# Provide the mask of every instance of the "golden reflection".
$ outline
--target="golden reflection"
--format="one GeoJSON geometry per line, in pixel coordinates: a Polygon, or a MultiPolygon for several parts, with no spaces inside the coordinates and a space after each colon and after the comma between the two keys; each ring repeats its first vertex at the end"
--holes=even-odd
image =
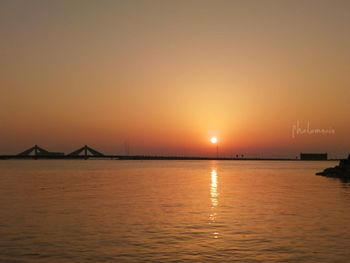
{"type": "MultiPolygon", "coordinates": [[[[216,215],[217,217],[216,209],[218,205],[218,194],[219,196],[218,189],[218,177],[217,170],[214,168],[212,168],[211,173],[211,179],[210,192],[211,208],[211,212],[209,216],[209,220],[210,220],[209,224],[212,224],[216,222],[216,215]]],[[[213,231],[213,235],[215,239],[218,238],[219,234],[216,230],[214,233],[213,231]]]]}
{"type": "Polygon", "coordinates": [[[211,174],[211,192],[210,190],[211,198],[211,204],[212,208],[217,206],[218,204],[218,200],[217,183],[217,173],[216,169],[212,169],[211,174]]]}

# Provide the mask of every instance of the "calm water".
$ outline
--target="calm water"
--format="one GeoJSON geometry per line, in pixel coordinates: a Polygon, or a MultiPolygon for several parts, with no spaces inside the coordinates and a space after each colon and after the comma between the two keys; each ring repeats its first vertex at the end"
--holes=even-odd
{"type": "Polygon", "coordinates": [[[236,262],[350,262],[350,185],[338,180],[315,176],[315,172],[335,164],[331,162],[211,161],[88,161],[0,161],[0,262],[236,262]]]}

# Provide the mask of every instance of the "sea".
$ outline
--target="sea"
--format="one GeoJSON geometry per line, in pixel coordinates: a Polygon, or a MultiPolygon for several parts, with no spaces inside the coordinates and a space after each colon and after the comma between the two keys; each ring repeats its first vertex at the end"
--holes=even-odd
{"type": "Polygon", "coordinates": [[[337,163],[330,161],[236,161],[145,160],[1,160],[0,165],[0,262],[238,262],[350,262],[350,183],[335,179],[318,176],[314,174],[337,163]]]}

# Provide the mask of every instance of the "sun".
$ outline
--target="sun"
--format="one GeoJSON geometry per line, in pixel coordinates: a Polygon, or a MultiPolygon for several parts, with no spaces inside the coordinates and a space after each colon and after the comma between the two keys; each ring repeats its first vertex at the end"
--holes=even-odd
{"type": "Polygon", "coordinates": [[[218,141],[217,137],[211,137],[210,141],[212,144],[216,144],[218,141]]]}

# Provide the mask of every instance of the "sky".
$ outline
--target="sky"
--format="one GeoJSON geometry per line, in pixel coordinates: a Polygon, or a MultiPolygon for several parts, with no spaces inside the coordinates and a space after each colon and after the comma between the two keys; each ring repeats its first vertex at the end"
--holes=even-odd
{"type": "Polygon", "coordinates": [[[112,154],[129,154],[192,155],[208,156],[216,154],[216,147],[208,140],[213,136],[218,137],[220,156],[244,155],[254,157],[295,157],[301,152],[327,152],[333,157],[343,157],[350,153],[350,121],[348,108],[350,95],[350,1],[331,0],[285,1],[233,1],[214,0],[142,1],[30,1],[2,0],[0,6],[0,154],[15,154],[35,144],[52,151],[70,152],[86,144],[102,152],[112,154]],[[293,135],[293,128],[298,124],[299,129],[293,135]],[[333,131],[319,133],[314,130],[333,131]]]}

